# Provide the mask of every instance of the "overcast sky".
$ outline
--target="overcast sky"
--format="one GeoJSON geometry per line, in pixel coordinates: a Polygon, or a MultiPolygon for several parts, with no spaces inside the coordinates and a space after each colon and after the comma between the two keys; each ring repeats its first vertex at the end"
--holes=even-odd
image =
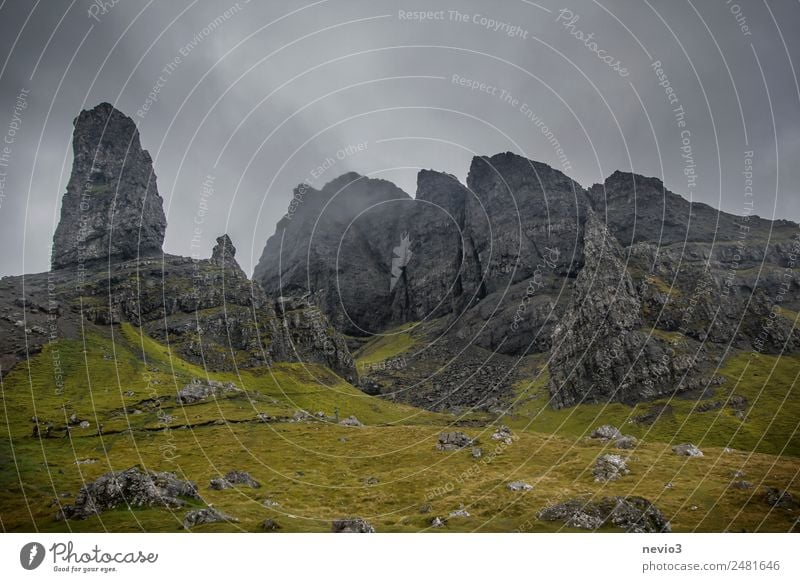
{"type": "Polygon", "coordinates": [[[0,275],[47,271],[51,241],[72,162],[71,135],[73,117],[102,101],[110,102],[137,121],[144,146],[152,154],[168,221],[165,252],[190,256],[191,232],[206,176],[214,176],[215,193],[204,223],[202,254],[208,256],[218,234],[229,232],[243,268],[250,273],[297,185],[301,180],[319,186],[349,170],[392,180],[413,196],[418,168],[445,170],[465,181],[471,157],[510,150],[562,170],[587,187],[619,169],[660,177],[674,192],[741,215],[750,199],[758,215],[800,220],[800,96],[794,66],[800,67],[800,6],[798,2],[663,0],[470,2],[350,0],[238,2],[196,0],[107,0],[105,13],[91,0],[4,0],[0,7],[0,133],[11,141],[0,166],[0,275]],[[753,151],[754,197],[744,196],[745,154],[753,151]],[[697,186],[686,177],[682,133],[691,147],[697,186]],[[408,18],[407,12],[443,10],[424,22],[408,18]],[[475,91],[459,83],[462,78],[486,84],[475,91]],[[147,111],[148,95],[159,82],[163,86],[147,111]],[[683,107],[685,127],[678,127],[674,108],[683,107]],[[551,132],[548,137],[531,119],[535,115],[551,132]],[[27,108],[14,115],[21,91],[27,108]],[[314,170],[329,158],[335,162],[320,172],[314,170]],[[667,86],[674,92],[675,104],[668,103],[667,86]],[[661,60],[661,77],[652,62],[661,60]]]}

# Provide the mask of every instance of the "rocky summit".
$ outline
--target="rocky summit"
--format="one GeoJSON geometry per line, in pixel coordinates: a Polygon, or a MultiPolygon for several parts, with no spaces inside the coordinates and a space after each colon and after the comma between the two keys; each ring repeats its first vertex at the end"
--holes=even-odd
{"type": "Polygon", "coordinates": [[[51,261],[54,270],[102,260],[115,262],[143,256],[160,254],[166,230],[166,221],[156,183],[152,160],[148,152],[142,149],[137,128],[131,119],[107,103],[101,103],[91,110],[83,111],[74,121],[73,147],[74,159],[71,176],[62,202],[61,217],[54,237],[51,261]]]}

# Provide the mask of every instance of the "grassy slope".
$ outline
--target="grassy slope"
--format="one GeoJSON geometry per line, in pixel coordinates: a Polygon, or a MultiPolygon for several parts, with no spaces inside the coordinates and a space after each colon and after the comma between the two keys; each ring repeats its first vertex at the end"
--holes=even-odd
{"type": "MultiPolygon", "coordinates": [[[[64,490],[74,495],[82,484],[106,472],[140,464],[152,470],[170,470],[199,483],[204,500],[241,519],[240,523],[203,526],[198,531],[244,530],[257,532],[260,521],[271,516],[287,531],[328,531],[331,519],[360,514],[382,531],[416,531],[426,528],[434,515],[445,516],[464,502],[473,517],[452,519],[445,531],[551,531],[555,526],[535,520],[535,513],[545,505],[574,495],[638,494],[653,500],[671,519],[675,530],[790,530],[796,517],[785,510],[768,510],[758,484],[776,485],[796,491],[797,459],[763,454],[727,453],[698,437],[707,455],[702,459],[681,459],[669,453],[670,427],[655,425],[642,446],[632,453],[631,475],[613,485],[595,485],[589,472],[593,460],[603,451],[603,444],[580,438],[587,427],[604,422],[623,422],[632,410],[619,407],[580,407],[571,411],[542,410],[538,396],[520,406],[512,424],[520,429],[535,417],[528,430],[517,430],[518,440],[505,447],[490,439],[491,429],[461,429],[480,439],[485,455],[477,461],[466,451],[445,453],[434,450],[437,435],[454,419],[367,396],[321,367],[284,364],[265,369],[210,375],[214,379],[234,382],[247,392],[207,403],[179,408],[171,400],[162,405],[163,412],[173,417],[168,431],[152,410],[138,415],[112,415],[124,406],[132,408],[152,394],[171,395],[192,377],[207,377],[203,369],[170,355],[166,347],[140,335],[135,327],[114,328],[114,339],[89,334],[85,343],[62,341],[15,369],[3,380],[3,411],[9,432],[0,439],[0,524],[5,531],[97,531],[177,531],[184,513],[157,509],[111,511],[85,521],[55,522],[49,502],[64,490]],[[299,408],[356,416],[368,426],[353,429],[325,422],[224,423],[185,427],[224,419],[252,421],[258,411],[285,418],[299,408]],[[72,439],[30,439],[31,415],[61,424],[73,410],[93,424],[90,429],[75,429],[72,439]],[[231,469],[246,469],[263,484],[262,488],[211,491],[208,480],[231,469]],[[757,487],[749,491],[728,489],[731,471],[742,469],[757,487]],[[53,379],[53,351],[57,351],[66,378],[64,395],[56,394],[53,379]],[[517,479],[527,480],[536,487],[529,493],[508,492],[504,483],[517,479]],[[97,421],[104,422],[104,437],[95,436],[97,421]],[[75,465],[75,459],[97,458],[96,463],[75,465]],[[264,507],[264,497],[281,503],[278,507],[264,507]],[[431,503],[433,512],[422,515],[418,507],[431,503]],[[364,483],[373,476],[378,484],[364,483]]],[[[771,406],[786,387],[793,363],[768,382],[771,406]]],[[[373,346],[366,356],[384,359],[402,352],[396,345],[373,346]]],[[[747,378],[767,370],[770,359],[764,358],[744,370],[747,378]]],[[[788,428],[782,420],[768,440],[773,444],[788,428]]],[[[707,428],[710,412],[690,429],[707,428]]],[[[542,374],[531,390],[544,389],[546,377],[542,374]]],[[[740,382],[734,391],[756,399],[740,382]]],[[[744,369],[742,362],[733,358],[730,370],[744,369]]],[[[736,384],[732,371],[724,390],[736,384]]]]}
{"type": "Polygon", "coordinates": [[[577,437],[585,436],[599,423],[609,423],[621,427],[624,432],[645,440],[672,443],[692,442],[700,446],[728,447],[779,455],[800,456],[800,356],[773,356],[742,353],[729,358],[719,372],[728,381],[718,388],[714,397],[701,402],[726,402],[732,394],[747,397],[749,405],[745,421],[739,420],[732,409],[726,406],[704,413],[692,412],[698,402],[679,398],[663,399],[630,407],[620,404],[589,404],[562,410],[554,410],[548,406],[548,375],[545,367],[531,382],[519,382],[517,403],[509,420],[515,426],[527,426],[537,431],[577,437]],[[672,406],[672,413],[663,415],[651,425],[638,425],[631,420],[660,404],[672,406]]]}

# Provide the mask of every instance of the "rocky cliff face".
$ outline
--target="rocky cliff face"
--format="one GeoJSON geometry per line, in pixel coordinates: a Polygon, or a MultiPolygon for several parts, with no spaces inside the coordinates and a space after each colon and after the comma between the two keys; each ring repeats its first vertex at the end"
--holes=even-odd
{"type": "Polygon", "coordinates": [[[72,173],[62,202],[61,219],[55,233],[51,261],[54,269],[101,260],[123,260],[160,253],[165,234],[166,222],[150,156],[141,146],[138,131],[133,121],[106,102],[81,113],[74,121],[73,149],[74,157],[72,173]]]}
{"type": "MultiPolygon", "coordinates": [[[[393,202],[386,182],[375,182],[353,175],[341,177],[291,208],[291,220],[285,218],[267,244],[255,276],[271,293],[278,293],[278,283],[326,298],[319,303],[338,329],[355,336],[379,332],[404,322],[431,320],[442,322],[436,342],[458,352],[467,344],[519,358],[537,352],[550,356],[551,393],[553,406],[609,401],[635,402],[673,393],[701,394],[716,381],[712,371],[729,348],[773,352],[800,349],[800,336],[790,320],[800,307],[800,289],[795,276],[800,233],[795,223],[729,215],[702,204],[694,204],[665,189],[660,180],[619,172],[586,190],[556,169],[509,153],[474,158],[465,187],[449,174],[427,170],[420,171],[415,200],[395,191],[393,202]],[[353,183],[359,183],[358,195],[330,219],[325,215],[334,198],[353,183]],[[283,273],[278,273],[279,245],[284,244],[283,273]]],[[[418,378],[415,388],[402,391],[407,402],[433,407],[482,403],[480,389],[445,388],[446,369],[430,381],[418,378]]],[[[508,383],[486,383],[486,401],[499,402],[508,383]]],[[[405,385],[407,378],[398,375],[396,385],[405,385]]]]}
{"type": "Polygon", "coordinates": [[[584,234],[583,247],[585,263],[575,282],[572,299],[561,322],[555,326],[550,364],[552,402],[557,408],[588,402],[622,401],[632,403],[685,390],[688,384],[699,380],[691,374],[696,364],[692,355],[696,346],[683,345],[681,349],[647,330],[642,315],[642,302],[624,261],[622,248],[599,217],[590,211],[584,234]]]}
{"type": "MultiPolygon", "coordinates": [[[[254,276],[269,293],[278,294],[286,289],[325,295],[324,310],[339,329],[352,335],[368,335],[400,323],[448,316],[469,318],[471,326],[489,330],[477,338],[479,345],[507,352],[521,348],[521,341],[504,341],[516,310],[518,298],[509,299],[509,288],[533,277],[556,292],[566,277],[575,275],[582,261],[580,235],[588,200],[585,192],[577,183],[550,167],[510,153],[474,158],[466,187],[449,174],[424,169],[418,175],[416,199],[386,184],[349,173],[326,185],[320,192],[301,187],[304,195],[300,204],[294,202],[266,246],[254,276]],[[410,249],[411,258],[400,267],[397,253],[399,248],[410,249]],[[483,301],[480,312],[469,311],[483,301]]],[[[544,325],[550,317],[553,297],[541,291],[536,299],[539,304],[534,324],[544,325]]],[[[550,341],[537,342],[537,349],[550,341]]]]}

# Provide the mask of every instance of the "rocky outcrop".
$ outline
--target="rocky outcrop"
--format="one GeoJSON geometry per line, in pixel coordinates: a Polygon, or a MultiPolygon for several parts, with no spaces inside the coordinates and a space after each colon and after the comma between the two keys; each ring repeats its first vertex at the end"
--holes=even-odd
{"type": "Polygon", "coordinates": [[[576,278],[572,299],[561,322],[556,326],[553,335],[553,349],[549,367],[551,378],[550,390],[554,406],[562,407],[591,402],[620,401],[631,403],[687,389],[686,377],[694,367],[693,357],[688,353],[682,353],[658,337],[644,331],[641,301],[625,264],[621,247],[598,216],[592,212],[587,219],[583,242],[584,266],[576,278]]]}
{"type": "Polygon", "coordinates": [[[138,131],[133,121],[107,103],[102,103],[91,110],[83,111],[74,121],[73,149],[74,159],[72,172],[62,204],[60,221],[55,233],[51,260],[54,270],[100,260],[115,262],[153,254],[160,254],[165,233],[166,222],[150,156],[141,146],[138,131]]]}
{"type": "Polygon", "coordinates": [[[595,530],[606,527],[614,527],[629,533],[663,533],[671,531],[671,526],[661,511],[645,498],[630,496],[626,497],[607,497],[597,500],[574,499],[548,507],[539,512],[538,517],[545,521],[559,521],[567,527],[590,530],[595,530]]]}
{"type": "MultiPolygon", "coordinates": [[[[311,296],[293,301],[290,309],[283,299],[277,303],[245,275],[235,259],[236,250],[228,234],[219,237],[209,260],[161,254],[166,223],[149,156],[141,147],[138,132],[132,120],[104,102],[76,119],[73,139],[75,160],[53,246],[53,272],[2,279],[0,288],[0,369],[4,375],[16,362],[38,352],[47,340],[76,337],[87,322],[100,326],[131,322],[157,341],[167,343],[183,357],[210,370],[231,370],[287,362],[303,361],[326,366],[347,380],[357,384],[358,376],[346,344],[311,296]],[[62,268],[77,265],[82,268],[62,268]]],[[[206,393],[179,399],[185,403],[208,397],[215,391],[209,388],[206,393]]]]}
{"type": "Polygon", "coordinates": [[[235,258],[236,249],[228,235],[224,234],[216,239],[216,244],[212,250],[212,255],[210,261],[215,264],[220,266],[223,270],[233,274],[239,278],[247,278],[240,266],[235,258]]]}
{"type": "Polygon", "coordinates": [[[81,487],[74,504],[63,508],[59,516],[68,519],[82,519],[121,507],[133,508],[158,506],[174,509],[185,505],[185,499],[200,499],[196,484],[178,479],[173,473],[143,471],[136,466],[124,471],[106,473],[96,480],[81,487]]]}

